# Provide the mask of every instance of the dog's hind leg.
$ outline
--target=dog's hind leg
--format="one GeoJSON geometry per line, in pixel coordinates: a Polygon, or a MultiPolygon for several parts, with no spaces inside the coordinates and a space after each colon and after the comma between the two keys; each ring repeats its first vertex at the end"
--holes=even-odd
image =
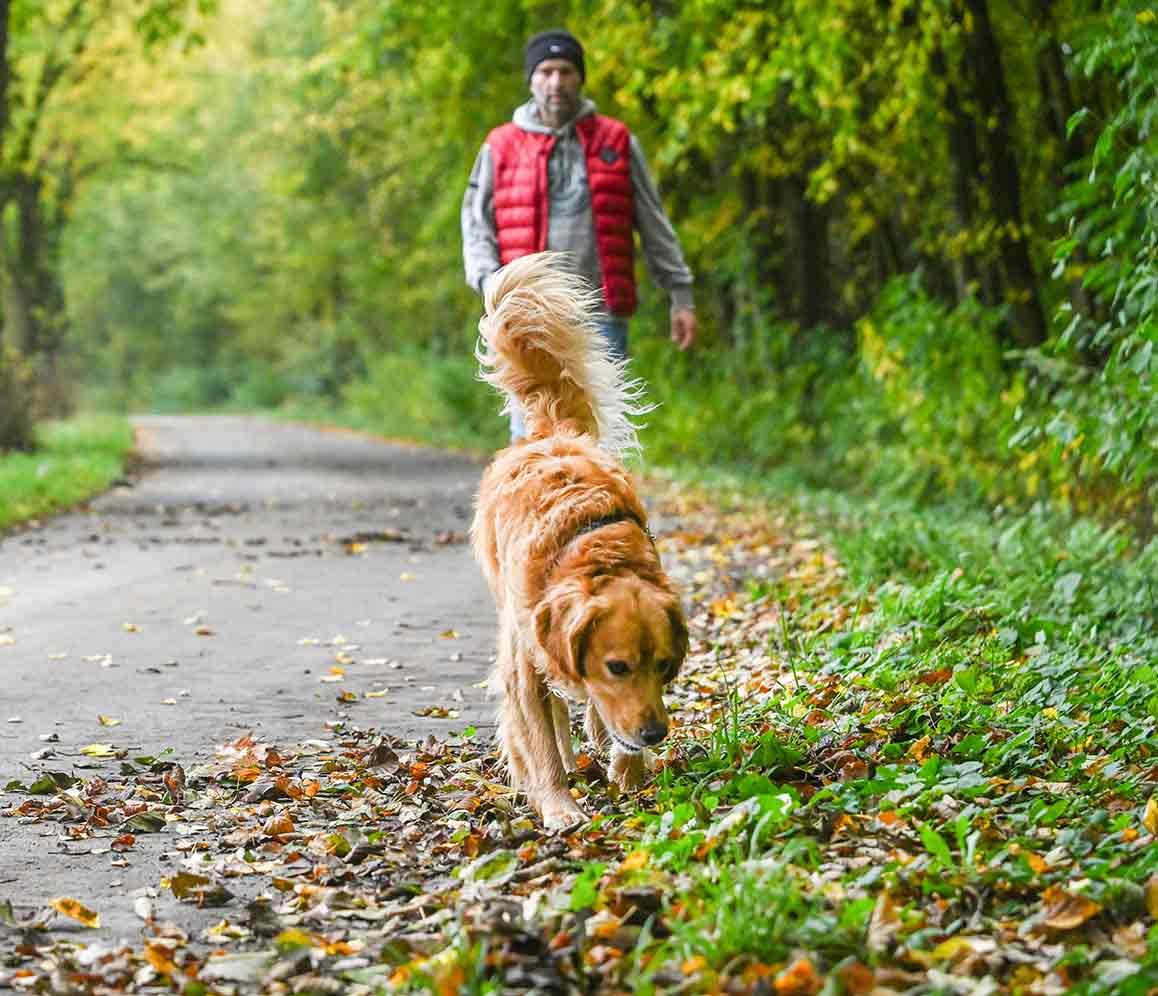
{"type": "Polygon", "coordinates": [[[576,764],[571,734],[570,713],[566,701],[558,695],[551,695],[552,715],[558,753],[565,771],[570,772],[575,770],[576,764]]]}

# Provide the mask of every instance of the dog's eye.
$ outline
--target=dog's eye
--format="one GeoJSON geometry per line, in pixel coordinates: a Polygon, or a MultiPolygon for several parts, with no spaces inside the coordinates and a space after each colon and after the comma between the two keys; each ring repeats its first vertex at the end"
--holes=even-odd
{"type": "Polygon", "coordinates": [[[627,662],[620,660],[609,660],[606,665],[609,672],[614,675],[619,676],[626,675],[629,671],[629,666],[627,662]]]}

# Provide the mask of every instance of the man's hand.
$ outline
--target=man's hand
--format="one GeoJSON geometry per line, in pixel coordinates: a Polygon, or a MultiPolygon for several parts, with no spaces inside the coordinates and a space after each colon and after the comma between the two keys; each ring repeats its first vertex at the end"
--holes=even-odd
{"type": "Polygon", "coordinates": [[[671,313],[671,339],[678,349],[685,351],[693,345],[697,334],[697,323],[694,309],[684,309],[676,310],[671,313]]]}

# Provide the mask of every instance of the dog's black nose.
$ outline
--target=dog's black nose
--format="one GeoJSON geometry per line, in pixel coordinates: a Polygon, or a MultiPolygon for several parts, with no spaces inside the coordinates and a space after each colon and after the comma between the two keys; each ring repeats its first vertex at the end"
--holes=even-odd
{"type": "Polygon", "coordinates": [[[667,735],[668,731],[668,725],[659,723],[651,723],[642,727],[640,731],[640,736],[644,743],[649,746],[653,746],[662,742],[667,735]]]}

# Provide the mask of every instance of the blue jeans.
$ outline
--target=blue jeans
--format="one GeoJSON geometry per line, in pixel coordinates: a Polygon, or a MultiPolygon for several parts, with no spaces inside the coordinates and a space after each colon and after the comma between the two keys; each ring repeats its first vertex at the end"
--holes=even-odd
{"type": "MultiPolygon", "coordinates": [[[[603,338],[608,353],[616,360],[627,360],[627,345],[628,319],[608,316],[599,321],[599,332],[603,338]]],[[[512,443],[524,437],[527,431],[521,410],[513,406],[510,415],[510,437],[512,443]]]]}

